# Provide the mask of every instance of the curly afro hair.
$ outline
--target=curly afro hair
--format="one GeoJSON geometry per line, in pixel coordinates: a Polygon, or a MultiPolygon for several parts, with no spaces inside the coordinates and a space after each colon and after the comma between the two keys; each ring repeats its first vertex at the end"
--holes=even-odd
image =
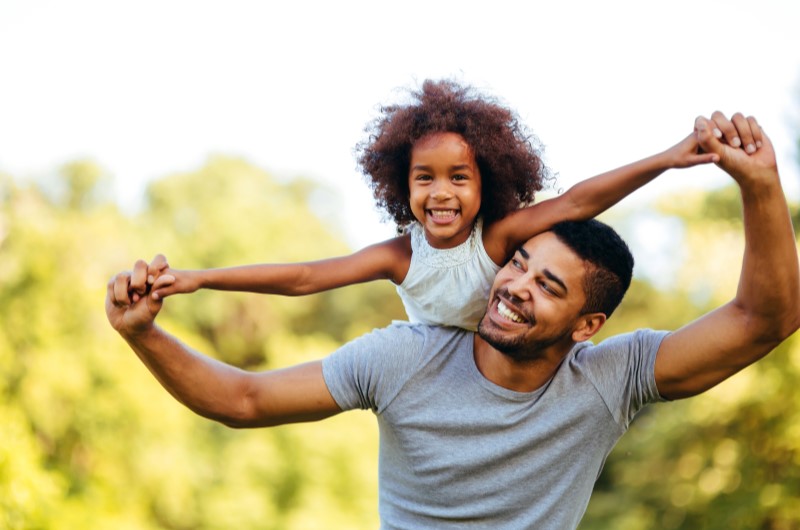
{"type": "Polygon", "coordinates": [[[541,158],[541,144],[535,136],[528,132],[515,113],[491,97],[478,93],[473,87],[461,85],[451,80],[425,80],[420,90],[409,92],[412,100],[408,105],[396,104],[380,107],[381,114],[364,129],[368,138],[356,147],[359,164],[379,207],[401,227],[415,220],[410,207],[408,176],[412,146],[419,139],[429,134],[439,132],[453,132],[461,135],[473,150],[482,180],[482,194],[479,214],[488,223],[498,220],[521,206],[532,202],[536,192],[541,190],[551,177],[541,158]]]}

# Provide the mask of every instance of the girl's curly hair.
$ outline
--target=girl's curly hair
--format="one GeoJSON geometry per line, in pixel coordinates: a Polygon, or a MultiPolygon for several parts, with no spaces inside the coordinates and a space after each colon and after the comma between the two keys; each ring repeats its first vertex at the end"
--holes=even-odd
{"type": "Polygon", "coordinates": [[[479,93],[473,87],[461,85],[451,80],[425,80],[420,91],[411,91],[412,102],[404,105],[396,104],[380,107],[381,115],[365,127],[367,139],[357,145],[356,151],[361,169],[373,193],[378,207],[385,210],[398,226],[404,226],[415,220],[410,207],[408,175],[412,146],[419,139],[429,134],[439,132],[453,132],[461,135],[474,152],[482,181],[482,194],[479,214],[489,223],[498,220],[522,205],[532,202],[535,194],[551,178],[540,157],[541,143],[520,122],[516,113],[500,104],[496,99],[479,93]]]}

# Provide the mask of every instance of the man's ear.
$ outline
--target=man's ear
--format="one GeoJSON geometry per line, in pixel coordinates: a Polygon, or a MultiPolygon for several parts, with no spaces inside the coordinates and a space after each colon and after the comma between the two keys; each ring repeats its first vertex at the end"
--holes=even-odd
{"type": "Polygon", "coordinates": [[[599,331],[607,320],[607,316],[603,313],[589,313],[580,316],[572,333],[572,339],[576,342],[580,342],[588,340],[599,331]]]}

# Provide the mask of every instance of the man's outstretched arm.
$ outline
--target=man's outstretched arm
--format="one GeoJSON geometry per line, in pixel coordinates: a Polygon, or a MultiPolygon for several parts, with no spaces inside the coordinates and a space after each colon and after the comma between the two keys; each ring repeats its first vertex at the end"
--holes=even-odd
{"type": "Polygon", "coordinates": [[[745,247],[737,295],[728,303],[668,336],[659,349],[655,368],[656,382],[662,396],[673,399],[692,396],[707,390],[767,354],[800,327],[800,275],[794,232],[778,172],[772,144],[754,119],[737,114],[729,120],[721,113],[714,113],[711,120],[698,117],[695,130],[701,147],[720,156],[719,166],[734,178],[741,190],[744,220],[745,247]],[[724,134],[720,140],[715,134],[715,127],[724,134]]]}
{"type": "MultiPolygon", "coordinates": [[[[198,414],[233,427],[257,427],[323,419],[340,412],[323,379],[321,362],[312,362],[285,369],[262,372],[248,372],[207,357],[190,348],[157,326],[154,321],[164,302],[150,297],[147,279],[147,264],[140,259],[131,272],[123,272],[113,277],[107,286],[106,310],[109,321],[158,380],[176,399],[198,414]]],[[[161,282],[170,280],[166,277],[161,277],[161,282]]]]}

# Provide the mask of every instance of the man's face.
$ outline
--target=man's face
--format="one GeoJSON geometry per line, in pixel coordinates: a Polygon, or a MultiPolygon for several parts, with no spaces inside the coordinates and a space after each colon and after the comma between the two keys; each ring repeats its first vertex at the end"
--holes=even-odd
{"type": "Polygon", "coordinates": [[[500,351],[518,360],[538,358],[542,349],[555,345],[570,347],[573,342],[572,334],[577,324],[586,300],[583,283],[586,271],[584,262],[551,232],[546,232],[528,240],[497,275],[492,288],[487,311],[478,328],[479,335],[487,342],[500,351]]]}

